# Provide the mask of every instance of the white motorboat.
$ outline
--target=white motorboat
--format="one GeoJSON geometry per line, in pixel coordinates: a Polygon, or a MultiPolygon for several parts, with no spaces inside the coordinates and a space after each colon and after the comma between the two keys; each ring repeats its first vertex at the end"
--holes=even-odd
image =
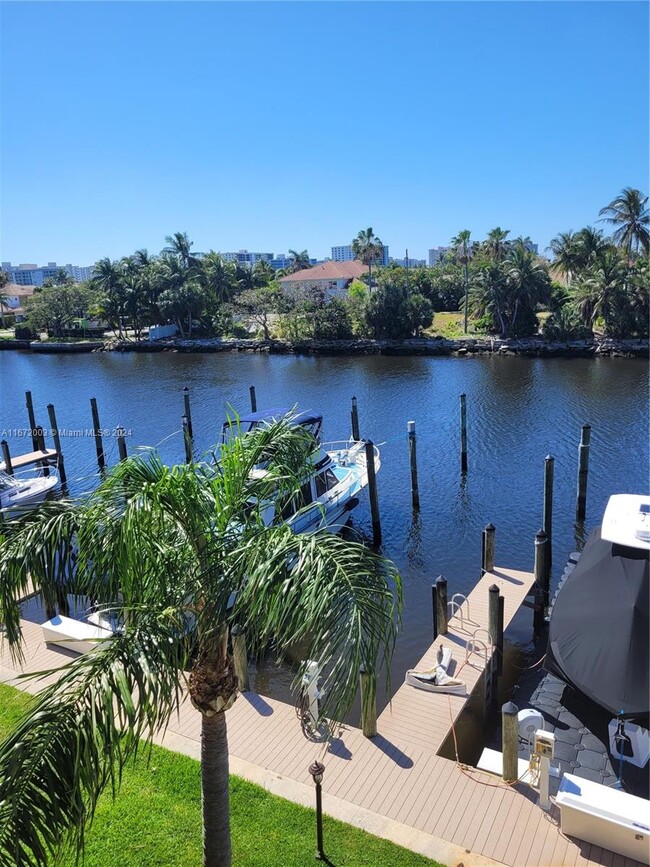
{"type": "MultiPolygon", "coordinates": [[[[307,533],[326,528],[333,532],[339,531],[347,521],[350,511],[358,505],[359,495],[368,483],[365,441],[342,441],[321,443],[322,415],[311,412],[303,412],[292,417],[292,423],[305,428],[314,438],[313,473],[303,484],[298,495],[282,507],[278,517],[278,504],[270,501],[263,510],[263,519],[267,526],[281,518],[289,524],[296,533],[307,533]]],[[[230,437],[244,434],[258,427],[286,416],[291,411],[282,409],[270,409],[227,420],[223,426],[222,438],[224,442],[230,437]]],[[[373,445],[374,468],[377,473],[381,465],[379,450],[373,445]]],[[[265,469],[259,468],[255,472],[264,473],[265,469]]]]}
{"type": "Polygon", "coordinates": [[[44,500],[47,495],[58,483],[58,476],[50,469],[50,476],[40,475],[29,477],[15,477],[0,470],[0,511],[14,515],[32,508],[44,500]]]}

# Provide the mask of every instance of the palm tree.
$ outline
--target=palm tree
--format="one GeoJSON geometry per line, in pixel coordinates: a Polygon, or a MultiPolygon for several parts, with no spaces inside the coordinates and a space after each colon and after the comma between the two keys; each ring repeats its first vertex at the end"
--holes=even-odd
{"type": "Polygon", "coordinates": [[[633,250],[638,253],[640,248],[647,256],[650,252],[650,212],[647,207],[648,197],[643,195],[638,189],[627,187],[606,206],[599,211],[599,215],[603,215],[603,221],[607,222],[616,227],[612,237],[616,244],[623,247],[629,259],[633,250]]]}
{"type": "Polygon", "coordinates": [[[122,262],[112,261],[108,257],[104,257],[95,264],[90,284],[102,294],[98,304],[99,313],[106,317],[113,329],[117,326],[119,337],[123,338],[124,328],[124,307],[125,303],[124,268],[122,262]]]}
{"type": "Polygon", "coordinates": [[[189,240],[187,233],[181,232],[177,232],[170,236],[166,236],[165,240],[167,245],[163,250],[163,254],[171,255],[177,257],[186,270],[193,269],[200,269],[200,260],[191,254],[191,249],[193,242],[189,240]]]}
{"type": "Polygon", "coordinates": [[[571,231],[561,232],[555,238],[551,240],[549,248],[554,257],[551,267],[553,272],[563,277],[569,286],[584,263],[579,233],[571,231]]]}
{"type": "Polygon", "coordinates": [[[579,311],[585,323],[593,328],[597,319],[602,318],[607,332],[613,310],[620,297],[625,294],[628,269],[619,252],[614,248],[610,248],[603,253],[597,261],[577,284],[574,291],[574,297],[579,311]]]}
{"type": "Polygon", "coordinates": [[[9,284],[9,276],[4,270],[0,270],[0,319],[1,327],[4,328],[5,324],[4,314],[5,316],[5,306],[7,306],[8,299],[8,295],[4,292],[4,288],[9,284]]]}
{"type": "Polygon", "coordinates": [[[534,316],[538,304],[549,300],[550,292],[550,280],[546,268],[536,256],[521,245],[516,245],[512,250],[504,263],[507,293],[508,315],[508,332],[512,333],[515,329],[519,315],[524,311],[528,312],[529,317],[534,316]]]}
{"type": "Polygon", "coordinates": [[[373,229],[370,227],[365,230],[361,230],[352,242],[352,251],[355,258],[361,261],[368,266],[368,288],[369,294],[372,290],[372,264],[380,260],[383,255],[383,245],[380,239],[374,234],[373,229]]]}
{"type": "MultiPolygon", "coordinates": [[[[85,500],[52,502],[14,523],[4,524],[0,570],[0,614],[10,646],[18,654],[21,640],[19,599],[31,581],[52,608],[61,592],[81,593],[109,609],[124,626],[89,654],[70,660],[0,748],[0,802],[12,808],[0,810],[0,862],[47,864],[62,842],[70,839],[79,848],[101,790],[119,786],[122,769],[138,749],[139,741],[163,727],[188,693],[201,718],[201,764],[205,867],[226,867],[231,863],[228,792],[228,750],[225,712],[237,698],[238,687],[228,643],[231,626],[246,626],[248,646],[255,652],[273,642],[280,658],[298,641],[306,647],[305,660],[316,660],[324,677],[323,718],[339,718],[355,697],[360,664],[368,671],[390,662],[401,604],[400,580],[393,566],[361,545],[324,532],[301,537],[282,522],[265,527],[261,513],[270,499],[295,497],[309,468],[313,439],[285,418],[223,446],[218,465],[202,462],[166,468],[152,451],[121,462],[85,500]],[[251,472],[262,464],[266,473],[251,472]]],[[[296,685],[304,673],[306,661],[296,676],[296,685]]]]}
{"type": "Polygon", "coordinates": [[[510,231],[497,226],[489,232],[485,243],[485,247],[488,255],[492,257],[495,262],[499,263],[504,257],[506,250],[506,239],[510,231]]]}
{"type": "Polygon", "coordinates": [[[311,267],[309,255],[308,251],[305,249],[301,251],[297,251],[290,248],[287,255],[293,259],[292,263],[286,268],[287,273],[293,273],[311,267]]]}
{"type": "Polygon", "coordinates": [[[469,242],[471,234],[470,230],[462,230],[452,239],[451,243],[458,262],[464,265],[465,282],[464,305],[464,333],[467,334],[469,303],[469,261],[470,257],[469,242]]]}
{"type": "Polygon", "coordinates": [[[61,267],[57,267],[56,271],[53,279],[55,284],[60,286],[69,284],[74,282],[72,278],[65,268],[61,267]]]}

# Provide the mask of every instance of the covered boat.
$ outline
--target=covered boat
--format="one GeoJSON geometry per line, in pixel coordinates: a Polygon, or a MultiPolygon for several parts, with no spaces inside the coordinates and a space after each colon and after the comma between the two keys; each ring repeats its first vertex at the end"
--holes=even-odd
{"type": "MultiPolygon", "coordinates": [[[[612,516],[623,504],[612,496],[602,526],[591,532],[575,568],[559,591],[550,616],[548,646],[545,664],[546,669],[611,713],[647,724],[650,707],[649,688],[650,627],[649,618],[649,545],[641,535],[628,527],[612,533],[608,528],[613,526],[612,516]],[[628,544],[621,544],[616,538],[622,538],[628,544]]],[[[639,507],[650,501],[639,497],[640,503],[636,508],[644,522],[646,512],[639,507]]]]}

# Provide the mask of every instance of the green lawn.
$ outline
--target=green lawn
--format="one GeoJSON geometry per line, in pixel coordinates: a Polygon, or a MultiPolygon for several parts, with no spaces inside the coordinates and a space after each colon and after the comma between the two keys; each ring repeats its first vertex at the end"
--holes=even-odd
{"type": "MultiPolygon", "coordinates": [[[[125,772],[122,787],[115,801],[108,793],[100,799],[94,822],[87,836],[85,866],[90,867],[187,867],[201,864],[201,808],[199,763],[185,756],[154,747],[150,762],[144,754],[125,772]]],[[[245,867],[303,867],[315,861],[315,817],[312,811],[270,794],[265,790],[237,777],[231,777],[231,820],[234,865],[245,867]]],[[[437,867],[435,862],[325,816],[324,821],[325,850],[332,865],[351,867],[437,867]]],[[[23,713],[31,698],[0,683],[0,738],[4,738],[23,713]]],[[[61,858],[57,867],[74,867],[74,857],[61,858]]]]}

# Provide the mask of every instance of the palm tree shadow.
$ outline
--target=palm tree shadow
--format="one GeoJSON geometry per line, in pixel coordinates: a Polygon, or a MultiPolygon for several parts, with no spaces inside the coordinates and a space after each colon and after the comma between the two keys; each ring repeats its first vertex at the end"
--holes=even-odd
{"type": "Polygon", "coordinates": [[[245,699],[252,707],[255,710],[262,716],[268,717],[272,715],[274,711],[271,705],[267,703],[263,697],[258,694],[251,691],[239,692],[241,697],[245,699]]]}

